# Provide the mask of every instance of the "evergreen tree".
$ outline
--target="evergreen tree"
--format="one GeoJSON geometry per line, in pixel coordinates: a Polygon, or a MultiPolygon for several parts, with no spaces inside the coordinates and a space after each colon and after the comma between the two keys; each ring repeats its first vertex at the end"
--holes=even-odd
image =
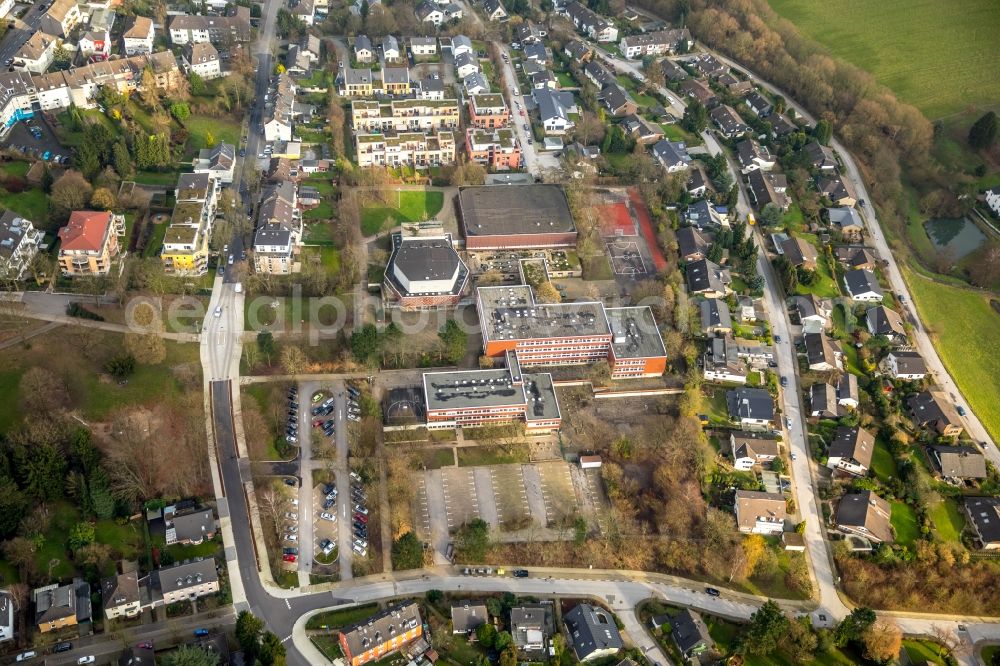
{"type": "Polygon", "coordinates": [[[968,142],[971,147],[977,150],[981,150],[989,148],[994,144],[997,134],[997,114],[993,111],[989,111],[977,120],[970,129],[968,136],[968,142]]]}

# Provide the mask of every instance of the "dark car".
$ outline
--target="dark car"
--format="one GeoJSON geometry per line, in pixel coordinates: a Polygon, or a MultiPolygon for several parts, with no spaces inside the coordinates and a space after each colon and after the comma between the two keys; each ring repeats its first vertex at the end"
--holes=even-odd
{"type": "Polygon", "coordinates": [[[327,509],[331,508],[334,504],[335,503],[335,499],[325,499],[322,505],[323,509],[327,509]]]}
{"type": "Polygon", "coordinates": [[[283,554],[298,554],[298,548],[294,547],[287,547],[283,548],[283,554]]]}
{"type": "Polygon", "coordinates": [[[321,407],[315,407],[311,409],[311,414],[314,416],[319,416],[323,408],[321,407]]]}
{"type": "Polygon", "coordinates": [[[70,651],[73,647],[73,644],[70,642],[62,642],[55,645],[52,652],[59,653],[70,651]]]}
{"type": "Polygon", "coordinates": [[[525,578],[529,576],[528,570],[524,569],[516,569],[512,571],[512,575],[517,578],[525,578]]]}
{"type": "Polygon", "coordinates": [[[369,523],[368,522],[368,517],[364,515],[359,513],[355,513],[354,516],[355,519],[365,524],[369,523]]]}
{"type": "Polygon", "coordinates": [[[285,484],[291,487],[296,487],[297,483],[296,479],[292,478],[285,478],[283,480],[285,484]]]}
{"type": "Polygon", "coordinates": [[[787,387],[788,384],[788,380],[786,376],[782,376],[780,379],[780,383],[781,387],[787,387]]]}
{"type": "Polygon", "coordinates": [[[137,643],[136,647],[140,649],[153,650],[153,644],[150,640],[145,642],[137,643]]]}
{"type": "Polygon", "coordinates": [[[720,597],[722,595],[718,589],[711,587],[706,587],[704,592],[710,596],[716,597],[720,597]]]}
{"type": "Polygon", "coordinates": [[[245,148],[241,148],[239,152],[239,156],[241,157],[245,157],[246,156],[246,152],[245,148]]]}

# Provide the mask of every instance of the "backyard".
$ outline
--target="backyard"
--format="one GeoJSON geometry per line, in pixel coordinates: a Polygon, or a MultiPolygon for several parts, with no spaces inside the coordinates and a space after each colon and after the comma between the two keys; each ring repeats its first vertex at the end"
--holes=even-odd
{"type": "Polygon", "coordinates": [[[891,523],[895,533],[895,543],[904,546],[912,546],[913,542],[919,537],[920,533],[916,512],[911,506],[901,501],[893,501],[891,504],[891,523]]]}
{"type": "Polygon", "coordinates": [[[397,224],[403,222],[419,222],[434,218],[443,209],[444,199],[444,192],[436,191],[405,190],[397,192],[398,204],[396,208],[380,206],[368,206],[362,209],[361,216],[361,223],[362,233],[366,236],[371,236],[385,230],[386,222],[391,219],[397,224]]]}

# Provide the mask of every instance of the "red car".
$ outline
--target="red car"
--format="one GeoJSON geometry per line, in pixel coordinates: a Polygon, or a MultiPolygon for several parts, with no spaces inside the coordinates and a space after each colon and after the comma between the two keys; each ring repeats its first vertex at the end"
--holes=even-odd
{"type": "Polygon", "coordinates": [[[287,555],[283,555],[283,561],[293,563],[297,561],[297,556],[293,554],[285,554],[287,555]]]}
{"type": "Polygon", "coordinates": [[[354,515],[354,519],[366,524],[368,523],[368,517],[360,513],[356,512],[354,515]]]}
{"type": "Polygon", "coordinates": [[[151,642],[143,642],[136,645],[136,647],[140,649],[152,650],[153,648],[153,643],[151,642]]]}
{"type": "Polygon", "coordinates": [[[521,110],[521,115],[522,117],[526,117],[526,113],[524,109],[521,110]]]}

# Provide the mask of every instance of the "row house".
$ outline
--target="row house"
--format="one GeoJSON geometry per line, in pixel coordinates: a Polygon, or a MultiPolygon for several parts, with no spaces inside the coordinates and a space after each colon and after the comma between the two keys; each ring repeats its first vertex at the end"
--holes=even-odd
{"type": "Polygon", "coordinates": [[[377,166],[396,166],[407,165],[416,168],[427,168],[455,163],[456,157],[456,149],[454,133],[450,131],[435,132],[403,132],[396,134],[379,134],[359,133],[356,137],[356,159],[360,167],[377,166]]]}
{"type": "Polygon", "coordinates": [[[620,43],[620,49],[627,59],[635,59],[650,56],[673,54],[679,52],[685,52],[694,44],[688,28],[663,30],[624,37],[620,43]]]}
{"type": "Polygon", "coordinates": [[[190,43],[209,42],[225,48],[232,44],[249,42],[251,38],[250,11],[247,7],[237,6],[233,15],[228,16],[179,15],[172,18],[169,27],[171,43],[175,45],[182,45],[190,43]]]}
{"type": "Polygon", "coordinates": [[[297,208],[297,187],[293,181],[279,181],[268,186],[259,209],[257,229],[255,233],[253,245],[255,271],[259,273],[280,274],[290,274],[294,266],[294,258],[301,246],[303,229],[301,212],[297,208]]]}
{"type": "Polygon", "coordinates": [[[382,132],[395,131],[399,132],[426,131],[437,129],[453,129],[458,127],[460,118],[458,101],[454,99],[439,100],[409,99],[384,102],[378,101],[353,101],[351,109],[352,124],[356,132],[382,132]]]}

